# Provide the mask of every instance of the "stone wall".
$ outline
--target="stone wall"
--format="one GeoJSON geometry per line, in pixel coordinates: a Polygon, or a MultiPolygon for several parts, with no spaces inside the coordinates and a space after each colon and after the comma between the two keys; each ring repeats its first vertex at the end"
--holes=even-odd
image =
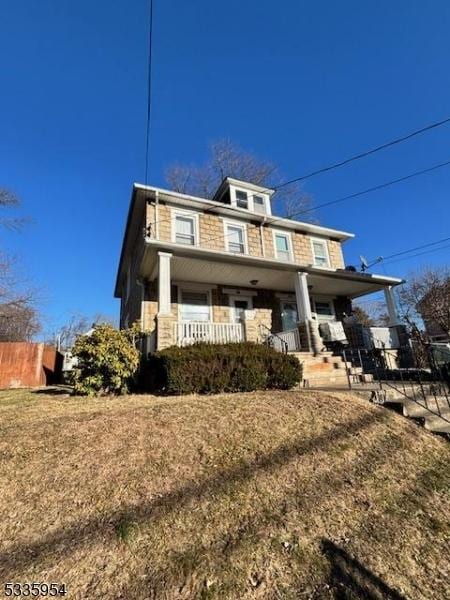
{"type": "MultiPolygon", "coordinates": [[[[200,246],[207,249],[222,251],[226,251],[226,237],[224,227],[224,221],[225,217],[214,214],[210,214],[203,212],[198,212],[199,242],[200,246]]],[[[259,222],[240,221],[246,225],[248,248],[248,252],[251,256],[260,257],[264,256],[271,259],[276,258],[273,240],[273,230],[283,230],[275,225],[260,226],[259,222]]],[[[167,204],[160,202],[157,210],[154,203],[147,204],[147,228],[150,234],[154,239],[159,228],[159,240],[172,242],[172,208],[167,204]],[[158,219],[158,227],[154,224],[158,219]]],[[[308,234],[290,230],[284,230],[290,233],[293,247],[294,259],[297,263],[307,266],[313,264],[313,258],[310,238],[308,234]]],[[[335,240],[326,240],[332,268],[343,268],[344,264],[341,243],[335,240]]],[[[230,215],[230,220],[238,220],[234,215],[230,215]]]]}

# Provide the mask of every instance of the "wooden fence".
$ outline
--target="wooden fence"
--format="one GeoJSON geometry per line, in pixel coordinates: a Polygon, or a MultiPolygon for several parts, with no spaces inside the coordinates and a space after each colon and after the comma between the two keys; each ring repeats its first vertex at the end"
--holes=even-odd
{"type": "Polygon", "coordinates": [[[15,342],[0,342],[0,388],[36,387],[60,382],[63,356],[52,347],[41,343],[15,342]]]}

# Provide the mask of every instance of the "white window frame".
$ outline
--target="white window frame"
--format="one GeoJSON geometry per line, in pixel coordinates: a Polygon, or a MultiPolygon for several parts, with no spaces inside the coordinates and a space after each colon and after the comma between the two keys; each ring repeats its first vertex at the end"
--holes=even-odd
{"type": "Polygon", "coordinates": [[[271,216],[270,196],[267,193],[255,191],[238,186],[230,185],[230,198],[231,206],[254,213],[260,215],[265,214],[263,215],[271,216]],[[237,192],[243,192],[247,194],[248,205],[248,209],[238,207],[237,202],[237,192]],[[255,211],[254,204],[254,196],[258,196],[263,198],[263,202],[264,212],[259,212],[255,211]]]}
{"type": "Polygon", "coordinates": [[[278,256],[278,252],[276,244],[276,236],[283,236],[287,239],[288,243],[287,245],[288,247],[289,259],[287,260],[292,262],[294,260],[293,253],[293,249],[292,238],[291,233],[283,230],[272,229],[273,240],[274,254],[276,259],[286,262],[286,261],[278,256]]]}
{"type": "Polygon", "coordinates": [[[207,297],[209,312],[209,316],[208,321],[200,321],[206,323],[212,323],[212,292],[211,288],[205,288],[205,286],[200,284],[199,286],[194,285],[185,284],[181,285],[178,285],[177,299],[178,301],[178,322],[190,322],[188,321],[183,321],[182,318],[182,292],[206,293],[207,297]]]}
{"type": "Polygon", "coordinates": [[[311,298],[312,302],[312,309],[317,318],[318,322],[331,321],[336,321],[336,315],[333,298],[317,296],[317,297],[314,296],[311,298]],[[331,315],[319,315],[316,310],[316,302],[328,304],[331,308],[331,315]]]}
{"type": "Polygon", "coordinates": [[[241,295],[230,295],[229,298],[230,320],[231,323],[238,323],[235,317],[235,310],[234,301],[243,301],[241,300],[247,301],[249,306],[247,310],[253,310],[253,295],[248,295],[244,293],[241,295]]]}
{"type": "Polygon", "coordinates": [[[319,268],[329,269],[331,266],[330,258],[329,254],[328,243],[326,239],[322,238],[311,237],[310,240],[312,254],[313,266],[319,268]],[[324,246],[327,263],[326,265],[316,265],[316,259],[314,247],[314,242],[322,244],[324,246]]]}
{"type": "Polygon", "coordinates": [[[238,189],[236,189],[235,192],[236,207],[241,209],[248,210],[250,209],[250,195],[248,190],[238,189]],[[245,194],[246,196],[247,203],[247,207],[246,208],[238,205],[238,193],[245,194]]]}
{"type": "Polygon", "coordinates": [[[172,211],[172,233],[171,238],[172,242],[181,245],[189,247],[190,246],[194,246],[194,247],[199,245],[199,217],[198,213],[191,211],[177,209],[172,211]],[[177,234],[176,229],[176,217],[190,218],[193,222],[194,238],[194,244],[182,244],[181,242],[177,242],[176,238],[177,234]]]}
{"type": "Polygon", "coordinates": [[[225,247],[226,251],[234,255],[248,255],[247,225],[247,224],[240,221],[224,220],[223,223],[224,227],[224,231],[225,247]],[[242,253],[231,252],[229,249],[229,236],[227,230],[229,226],[242,229],[243,231],[243,238],[244,252],[242,253]]]}

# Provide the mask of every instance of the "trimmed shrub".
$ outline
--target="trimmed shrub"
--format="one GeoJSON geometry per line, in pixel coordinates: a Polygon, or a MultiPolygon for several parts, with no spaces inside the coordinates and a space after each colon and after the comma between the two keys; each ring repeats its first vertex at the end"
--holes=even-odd
{"type": "Polygon", "coordinates": [[[78,358],[78,363],[73,372],[72,381],[75,393],[85,395],[112,394],[119,394],[127,392],[132,378],[136,373],[139,362],[139,353],[134,344],[137,333],[136,327],[126,330],[118,330],[107,324],[98,324],[94,328],[91,334],[78,336],[71,353],[78,358]]]}
{"type": "Polygon", "coordinates": [[[294,387],[301,380],[302,368],[296,357],[280,353],[264,345],[245,342],[246,343],[214,344],[201,343],[182,348],[174,346],[156,353],[145,361],[141,367],[142,386],[150,391],[169,394],[184,394],[193,393],[208,394],[226,392],[246,392],[261,389],[288,389],[294,387]]]}

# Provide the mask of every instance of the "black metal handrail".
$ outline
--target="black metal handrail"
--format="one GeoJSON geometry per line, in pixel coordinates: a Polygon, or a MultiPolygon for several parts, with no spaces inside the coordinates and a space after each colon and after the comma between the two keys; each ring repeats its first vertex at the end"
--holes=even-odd
{"type": "Polygon", "coordinates": [[[266,336],[265,342],[266,342],[269,346],[274,347],[273,341],[274,339],[278,339],[283,349],[282,352],[286,353],[287,355],[289,346],[288,347],[288,342],[282,338],[278,335],[274,333],[265,325],[261,323],[260,325],[260,329],[263,328],[270,334],[266,336]]]}
{"type": "MultiPolygon", "coordinates": [[[[440,400],[444,399],[450,409],[450,395],[448,383],[439,371],[431,369],[428,382],[423,376],[423,370],[419,368],[393,368],[388,365],[398,357],[384,347],[371,350],[363,349],[357,349],[359,365],[364,371],[363,355],[371,365],[370,370],[375,377],[376,382],[381,390],[388,388],[396,391],[422,408],[426,408],[428,412],[450,423],[449,417],[441,412],[440,400]],[[430,407],[428,400],[433,396],[436,408],[430,407]],[[387,379],[389,370],[394,378],[392,381],[387,379]],[[396,380],[399,385],[395,385],[396,380]]],[[[349,389],[353,389],[348,364],[352,365],[355,361],[353,351],[344,349],[342,353],[348,378],[349,389]],[[349,352],[352,353],[349,361],[349,352]]]]}

